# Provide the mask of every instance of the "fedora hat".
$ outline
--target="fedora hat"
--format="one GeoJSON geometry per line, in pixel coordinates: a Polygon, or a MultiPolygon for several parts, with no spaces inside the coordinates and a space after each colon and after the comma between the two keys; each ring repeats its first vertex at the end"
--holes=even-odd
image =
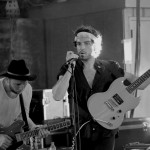
{"type": "Polygon", "coordinates": [[[32,74],[30,74],[29,70],[26,65],[25,61],[23,59],[19,60],[12,60],[9,65],[7,70],[8,71],[0,75],[1,76],[2,76],[18,80],[25,80],[32,81],[36,79],[36,75],[32,74]]]}

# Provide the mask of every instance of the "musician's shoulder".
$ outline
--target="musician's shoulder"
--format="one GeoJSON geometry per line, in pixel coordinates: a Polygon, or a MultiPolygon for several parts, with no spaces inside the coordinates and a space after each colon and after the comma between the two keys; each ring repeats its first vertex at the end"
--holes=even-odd
{"type": "Polygon", "coordinates": [[[115,65],[120,66],[118,62],[114,60],[108,60],[108,61],[111,65],[115,65]]]}
{"type": "Polygon", "coordinates": [[[109,66],[107,65],[111,66],[116,65],[116,66],[120,66],[118,62],[114,60],[99,60],[99,63],[101,63],[106,66],[106,65],[109,66]]]}

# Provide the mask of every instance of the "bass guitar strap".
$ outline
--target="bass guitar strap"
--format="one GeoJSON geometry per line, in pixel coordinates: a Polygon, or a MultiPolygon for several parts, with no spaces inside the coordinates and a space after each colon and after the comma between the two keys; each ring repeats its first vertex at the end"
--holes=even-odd
{"type": "Polygon", "coordinates": [[[23,128],[25,132],[28,131],[29,131],[29,127],[26,114],[24,104],[22,92],[19,96],[21,108],[22,116],[23,120],[25,123],[25,124],[23,128]]]}

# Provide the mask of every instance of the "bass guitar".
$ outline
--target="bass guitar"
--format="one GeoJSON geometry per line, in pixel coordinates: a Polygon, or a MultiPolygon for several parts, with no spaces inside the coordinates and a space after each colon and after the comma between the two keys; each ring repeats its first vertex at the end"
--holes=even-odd
{"type": "MultiPolygon", "coordinates": [[[[31,137],[38,137],[40,129],[43,128],[41,129],[46,129],[50,131],[55,131],[59,129],[66,128],[64,127],[69,127],[71,124],[71,120],[69,119],[65,119],[65,121],[63,121],[53,124],[48,124],[42,125],[44,126],[34,130],[31,130],[26,132],[20,133],[21,130],[24,125],[24,121],[20,120],[15,121],[13,124],[8,127],[4,128],[5,127],[0,127],[0,134],[5,134],[9,136],[13,139],[13,145],[6,149],[9,150],[30,150],[30,146],[23,143],[22,141],[26,141],[27,140],[31,137]]],[[[3,150],[1,147],[0,150],[3,150]]]]}
{"type": "Polygon", "coordinates": [[[133,95],[133,91],[135,90],[150,77],[150,68],[149,70],[139,77],[138,79],[128,86],[126,86],[123,84],[125,79],[124,77],[119,78],[115,80],[112,83],[109,88],[106,92],[98,93],[96,93],[89,97],[87,104],[88,106],[89,111],[93,118],[95,120],[101,125],[105,128],[110,129],[115,129],[119,127],[122,123],[124,118],[124,114],[128,111],[137,107],[140,101],[140,98],[133,95]]]}

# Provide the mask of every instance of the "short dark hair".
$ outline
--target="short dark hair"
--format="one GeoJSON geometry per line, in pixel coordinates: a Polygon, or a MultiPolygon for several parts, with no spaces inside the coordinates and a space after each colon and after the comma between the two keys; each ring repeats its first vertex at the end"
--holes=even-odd
{"type": "MultiPolygon", "coordinates": [[[[78,33],[82,32],[86,32],[91,34],[95,36],[96,37],[94,41],[93,41],[95,44],[94,43],[95,47],[94,56],[95,58],[98,57],[102,49],[102,36],[100,32],[93,27],[91,26],[80,25],[82,26],[78,27],[74,33],[74,34],[76,37],[78,33]]],[[[73,41],[75,48],[77,45],[77,40],[76,42],[74,38],[74,43],[73,41]]]]}
{"type": "MultiPolygon", "coordinates": [[[[87,32],[92,34],[96,37],[101,36],[101,33],[93,27],[91,26],[82,25],[80,26],[74,31],[74,35],[77,36],[78,33],[83,32],[87,32]]],[[[76,41],[73,41],[74,46],[76,47],[77,45],[76,46],[76,41]]]]}
{"type": "Polygon", "coordinates": [[[92,34],[97,37],[100,35],[101,35],[101,33],[93,27],[91,26],[87,26],[83,25],[79,27],[78,27],[74,33],[76,37],[78,33],[81,32],[87,32],[92,34]]]}

